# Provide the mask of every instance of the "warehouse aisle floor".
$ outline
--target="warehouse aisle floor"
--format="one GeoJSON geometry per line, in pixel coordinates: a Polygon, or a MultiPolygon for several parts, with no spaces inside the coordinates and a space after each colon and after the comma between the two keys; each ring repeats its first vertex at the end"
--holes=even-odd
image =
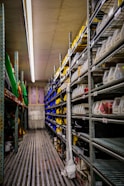
{"type": "Polygon", "coordinates": [[[5,162],[5,171],[4,186],[67,186],[75,186],[79,184],[75,181],[70,180],[67,178],[62,176],[61,174],[61,170],[63,170],[64,166],[58,154],[54,148],[50,140],[49,136],[45,130],[37,130],[33,131],[29,131],[25,136],[20,146],[17,154],[13,153],[12,153],[6,157],[5,162]]]}

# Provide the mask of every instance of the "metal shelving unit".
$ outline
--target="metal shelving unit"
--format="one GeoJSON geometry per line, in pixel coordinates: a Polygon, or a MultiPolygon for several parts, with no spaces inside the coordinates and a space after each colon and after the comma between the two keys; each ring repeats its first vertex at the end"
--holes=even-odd
{"type": "Polygon", "coordinates": [[[114,60],[118,59],[123,58],[124,46],[124,44],[123,44],[118,47],[104,58],[105,59],[100,60],[97,64],[92,64],[91,66],[91,70],[92,72],[99,68],[101,64],[102,65],[104,63],[108,63],[113,61],[111,60],[114,60]]]}
{"type": "Polygon", "coordinates": [[[51,130],[52,130],[57,137],[65,143],[66,143],[66,139],[62,137],[62,135],[57,134],[55,130],[51,127],[50,126],[48,122],[45,122],[45,123],[50,129],[51,130]]]}
{"type": "MultiPolygon", "coordinates": [[[[60,64],[60,70],[55,80],[59,77],[61,79],[59,87],[68,76],[70,78],[70,82],[71,92],[80,84],[88,84],[88,92],[79,95],[71,100],[70,104],[71,108],[75,105],[82,103],[89,103],[89,109],[88,114],[71,114],[71,125],[78,121],[82,122],[82,128],[84,123],[88,125],[88,132],[78,132],[74,129],[72,129],[72,136],[77,136],[79,141],[80,140],[87,143],[89,147],[89,157],[83,155],[83,153],[79,147],[73,145],[73,152],[79,157],[84,160],[90,169],[91,182],[91,186],[95,186],[97,179],[97,174],[100,178],[100,184],[105,183],[110,186],[111,185],[124,186],[124,167],[123,169],[124,161],[124,151],[123,153],[124,144],[123,146],[124,136],[121,132],[124,125],[124,118],[123,114],[92,114],[92,107],[95,101],[100,101],[106,99],[110,99],[110,92],[113,99],[119,96],[124,96],[124,78],[103,84],[102,79],[104,71],[109,69],[111,65],[115,66],[119,61],[123,64],[124,56],[124,39],[109,51],[106,51],[106,54],[95,62],[94,61],[96,54],[97,50],[108,37],[113,35],[115,30],[121,28],[124,23],[123,21],[124,13],[124,1],[112,0],[106,0],[94,1],[94,3],[97,2],[93,10],[92,1],[87,0],[87,24],[86,28],[82,32],[79,38],[74,46],[69,45],[68,58],[65,63],[65,64],[69,63],[70,70],[64,78],[61,75],[61,70],[65,67],[60,64]],[[80,74],[76,78],[71,81],[71,77],[76,71],[80,65],[83,65],[86,59],[85,58],[81,61],[82,56],[87,56],[88,62],[88,69],[84,73],[80,74]],[[97,29],[98,24],[102,22],[105,15],[109,15],[101,29],[97,29]],[[112,131],[106,131],[108,128],[105,126],[109,126],[109,130],[115,131],[111,134],[114,136],[107,136],[112,131]],[[100,156],[101,157],[97,158],[97,150],[101,152],[100,156]],[[105,158],[102,157],[102,153],[107,153],[105,158]],[[120,137],[117,131],[117,127],[120,132],[120,137]]],[[[49,107],[46,110],[57,108],[65,105],[65,102],[57,105],[49,107]]],[[[55,123],[54,121],[48,119],[47,121],[55,123]]],[[[62,91],[56,98],[62,94],[62,91]]],[[[56,114],[52,114],[52,115],[56,117],[56,114]]]]}
{"type": "Polygon", "coordinates": [[[124,185],[124,164],[121,163],[121,162],[114,160],[104,160],[100,159],[95,161],[93,165],[94,165],[94,170],[108,185],[113,186],[120,186],[124,185]]]}
{"type": "MultiPolygon", "coordinates": [[[[69,65],[69,59],[67,54],[63,61],[62,62],[62,57],[60,53],[59,56],[59,61],[60,67],[57,72],[56,74],[55,70],[55,66],[54,69],[54,77],[50,84],[49,85],[49,91],[51,87],[51,89],[53,89],[51,93],[50,94],[46,96],[45,101],[45,121],[46,127],[48,127],[53,133],[61,142],[62,148],[66,145],[66,138],[63,137],[63,134],[65,137],[66,131],[67,126],[63,123],[62,124],[58,124],[56,121],[56,119],[61,119],[62,122],[65,122],[62,120],[66,120],[66,114],[62,114],[63,112],[64,107],[66,107],[67,102],[63,100],[64,96],[66,93],[66,87],[63,89],[61,89],[62,86],[69,76],[69,73],[66,73],[64,77],[63,75],[64,67],[69,65]],[[57,128],[58,129],[62,130],[61,135],[57,132],[57,128]],[[55,103],[57,102],[56,100],[60,98],[61,99],[60,103],[55,103]],[[61,110],[61,112],[57,114],[56,111],[58,110],[56,109],[61,110]],[[54,93],[56,90],[56,94],[55,96],[52,96],[52,94],[54,95],[54,93]],[[54,85],[53,85],[52,86],[52,82],[54,82],[54,85]],[[55,83],[57,81],[60,83],[55,83]],[[54,86],[54,88],[52,87],[54,86]],[[60,92],[59,90],[60,88],[60,92]],[[51,104],[52,103],[54,104],[51,104]]],[[[63,148],[62,151],[64,150],[63,148]]]]}
{"type": "Polygon", "coordinates": [[[105,150],[107,151],[108,149],[110,154],[111,153],[114,157],[114,155],[116,156],[123,161],[124,159],[124,138],[94,138],[93,141],[93,145],[97,147],[98,147],[97,144],[100,145],[101,150],[103,147],[105,152],[105,150]],[[114,154],[115,153],[117,154],[114,154]]]}
{"type": "Polygon", "coordinates": [[[62,114],[64,115],[60,114],[57,114],[47,113],[45,114],[49,116],[60,117],[66,117],[66,115],[62,114]]]}
{"type": "Polygon", "coordinates": [[[46,118],[46,122],[47,121],[65,130],[66,130],[66,125],[61,124],[61,125],[56,123],[53,119],[50,119],[46,118]]]}
{"type": "Polygon", "coordinates": [[[82,150],[78,147],[77,146],[73,146],[72,150],[73,150],[74,153],[86,162],[86,164],[90,165],[90,159],[84,155],[83,154],[83,150],[82,150]]]}
{"type": "MultiPolygon", "coordinates": [[[[90,67],[89,76],[90,78],[88,83],[91,90],[89,96],[90,101],[89,104],[99,101],[113,99],[124,93],[123,89],[124,87],[123,78],[121,79],[110,82],[103,84],[102,79],[103,74],[105,70],[108,70],[111,66],[115,66],[119,62],[123,63],[124,56],[123,51],[124,53],[124,46],[123,41],[114,46],[109,51],[109,46],[106,50],[106,54],[105,52],[101,58],[101,56],[95,60],[97,51],[107,40],[110,37],[112,37],[116,29],[120,29],[123,25],[124,7],[124,2],[113,0],[106,0],[102,1],[98,1],[97,5],[96,5],[94,10],[92,10],[92,7],[89,2],[89,8],[90,12],[89,17],[89,27],[90,39],[89,44],[90,42],[89,49],[89,61],[90,67]]],[[[124,124],[124,118],[123,114],[101,114],[94,115],[91,110],[90,121],[91,123],[90,128],[91,134],[90,132],[91,144],[90,152],[91,164],[91,169],[92,175],[91,173],[92,186],[94,186],[96,182],[96,177],[94,173],[100,177],[102,181],[109,185],[114,185],[123,186],[123,177],[124,171],[123,167],[124,163],[123,144],[123,136],[120,131],[120,137],[116,130],[121,131],[124,124]],[[101,158],[97,158],[97,154],[96,149],[98,149],[102,153],[106,153],[106,157],[104,159],[100,153],[101,158]],[[107,128],[106,126],[109,126],[109,130],[113,130],[113,136],[105,136],[109,135],[110,131],[106,132],[107,128]],[[99,129],[99,137],[96,136],[98,132],[99,129]]]]}
{"type": "Polygon", "coordinates": [[[113,81],[115,82],[108,83],[105,85],[103,85],[99,87],[92,90],[93,94],[92,92],[92,96],[97,96],[99,94],[106,94],[110,92],[111,91],[113,93],[119,93],[121,91],[123,93],[124,79],[120,79],[120,80],[113,81]]]}
{"type": "Polygon", "coordinates": [[[85,133],[81,132],[76,132],[72,130],[72,134],[77,136],[78,138],[83,140],[89,143],[89,135],[85,133]]]}
{"type": "MultiPolygon", "coordinates": [[[[0,23],[0,101],[0,124],[0,186],[3,182],[4,174],[4,165],[5,147],[5,112],[6,112],[5,108],[7,108],[7,105],[11,104],[13,110],[14,116],[14,140],[13,138],[14,146],[14,151],[17,152],[18,150],[18,123],[19,107],[20,107],[24,108],[25,112],[25,116],[23,122],[24,120],[25,126],[24,126],[26,130],[27,126],[27,106],[18,99],[15,95],[5,88],[5,31],[4,8],[4,4],[0,4],[0,18],[1,16],[0,23]]],[[[14,55],[14,62],[15,76],[17,83],[18,81],[18,73],[19,75],[18,68],[18,52],[15,52],[14,55]]]]}
{"type": "MultiPolygon", "coordinates": [[[[118,7],[113,10],[112,15],[109,16],[109,18],[104,25],[104,26],[95,36],[91,42],[91,46],[93,46],[97,41],[97,43],[102,39],[110,36],[113,32],[113,29],[116,25],[116,27],[120,27],[121,24],[122,26],[124,13],[123,5],[124,5],[122,2],[121,6],[118,7]]],[[[107,7],[109,10],[109,7],[114,7],[115,1],[113,0],[110,1],[112,2],[108,1],[108,6],[107,3],[104,3],[101,9],[101,11],[106,12],[107,10],[106,11],[107,7]]],[[[99,18],[99,15],[98,16],[99,18]]]]}
{"type": "Polygon", "coordinates": [[[78,77],[72,84],[71,82],[71,87],[72,87],[77,84],[78,84],[83,81],[85,82],[86,80],[83,78],[88,76],[88,72],[85,72],[82,76],[78,77]]]}
{"type": "Polygon", "coordinates": [[[72,98],[72,102],[74,102],[84,99],[88,99],[88,94],[86,93],[84,94],[79,96],[73,99],[72,98]]]}
{"type": "Polygon", "coordinates": [[[124,124],[124,120],[120,120],[119,116],[120,117],[119,115],[117,119],[117,117],[116,115],[116,119],[111,119],[107,117],[112,117],[110,116],[112,115],[108,116],[109,115],[102,116],[104,115],[100,116],[97,115],[96,117],[92,116],[91,120],[93,121],[97,121],[107,124],[107,123],[118,124],[119,126],[119,124],[123,125],[124,124]]]}

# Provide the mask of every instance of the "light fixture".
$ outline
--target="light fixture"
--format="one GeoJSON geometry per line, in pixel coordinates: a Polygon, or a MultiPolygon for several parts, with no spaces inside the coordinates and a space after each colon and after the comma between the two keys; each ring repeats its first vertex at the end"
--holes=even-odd
{"type": "Polygon", "coordinates": [[[34,67],[34,55],[33,40],[33,33],[32,18],[32,7],[31,0],[23,0],[23,2],[24,16],[25,20],[26,34],[28,47],[29,59],[30,66],[31,80],[33,82],[35,82],[35,78],[34,67]]]}

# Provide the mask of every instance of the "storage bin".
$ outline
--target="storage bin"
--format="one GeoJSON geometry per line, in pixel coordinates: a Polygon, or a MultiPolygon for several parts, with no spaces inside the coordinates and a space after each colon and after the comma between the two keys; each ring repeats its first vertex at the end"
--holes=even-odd
{"type": "Polygon", "coordinates": [[[121,110],[120,109],[120,105],[121,97],[116,97],[114,100],[112,108],[112,113],[115,114],[120,114],[121,110]]]}
{"type": "Polygon", "coordinates": [[[106,84],[108,82],[108,78],[109,70],[107,70],[104,72],[103,79],[103,84],[106,84]]]}

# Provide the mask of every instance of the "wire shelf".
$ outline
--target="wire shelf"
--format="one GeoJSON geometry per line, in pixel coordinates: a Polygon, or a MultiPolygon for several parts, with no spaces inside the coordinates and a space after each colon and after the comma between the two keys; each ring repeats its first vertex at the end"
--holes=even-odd
{"type": "Polygon", "coordinates": [[[124,157],[124,138],[94,138],[93,141],[107,148],[120,155],[123,157],[124,157]]]}
{"type": "Polygon", "coordinates": [[[91,119],[92,121],[96,121],[101,122],[107,124],[107,123],[118,124],[119,125],[120,124],[124,125],[124,116],[122,115],[115,115],[111,114],[107,115],[108,114],[100,115],[95,115],[93,114],[91,119]]]}
{"type": "Polygon", "coordinates": [[[92,14],[90,19],[89,24],[92,24],[93,21],[96,16],[100,19],[102,19],[103,15],[102,11],[103,12],[107,13],[108,12],[110,8],[114,6],[114,0],[107,0],[109,1],[105,0],[100,0],[95,9],[93,14],[92,14]]]}
{"type": "Polygon", "coordinates": [[[118,47],[112,52],[103,59],[99,61],[99,62],[92,65],[91,66],[91,71],[93,72],[99,69],[100,65],[105,64],[103,63],[108,63],[119,60],[119,59],[123,59],[124,57],[124,44],[123,44],[118,47]]]}
{"type": "MultiPolygon", "coordinates": [[[[102,43],[100,42],[103,41],[103,40],[108,38],[109,36],[113,36],[112,35],[115,30],[115,29],[120,28],[121,28],[121,27],[123,23],[124,12],[123,5],[120,12],[120,8],[119,6],[113,14],[108,21],[101,30],[93,39],[91,42],[91,44],[92,48],[96,43],[97,45],[102,43]]],[[[110,7],[110,4],[107,8],[107,5],[105,4],[106,6],[102,6],[104,7],[103,11],[101,8],[101,11],[106,12],[104,11],[108,12],[111,6],[112,7],[114,7],[114,3],[110,3],[111,5],[110,7]]]]}
{"type": "Polygon", "coordinates": [[[115,186],[123,186],[124,184],[124,164],[118,161],[114,160],[105,160],[99,159],[101,160],[96,160],[96,162],[92,165],[102,174],[100,175],[104,176],[104,180],[106,181],[107,179],[110,183],[111,184],[115,186]]]}

